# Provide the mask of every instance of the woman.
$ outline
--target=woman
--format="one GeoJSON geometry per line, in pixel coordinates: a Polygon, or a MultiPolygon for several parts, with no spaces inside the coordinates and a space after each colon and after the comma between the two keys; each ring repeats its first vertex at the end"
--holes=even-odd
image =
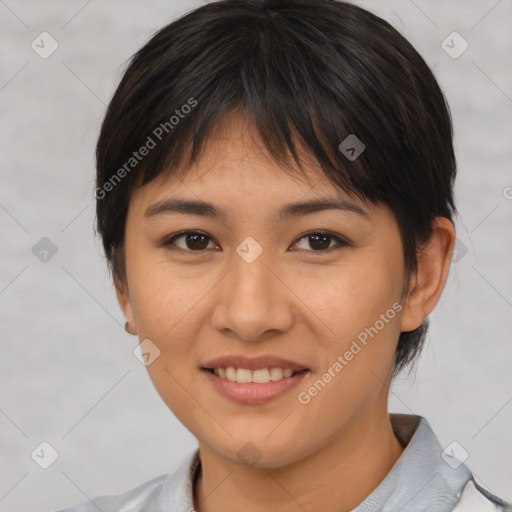
{"type": "Polygon", "coordinates": [[[97,145],[97,222],[128,331],[140,338],[141,356],[156,389],[169,408],[197,439],[199,447],[173,475],[163,475],[119,496],[102,496],[65,512],[108,511],[261,511],[265,510],[416,511],[512,510],[509,504],[480,487],[464,462],[464,448],[455,443],[443,450],[425,417],[388,413],[388,389],[393,378],[419,356],[431,312],[439,300],[448,275],[455,238],[453,186],[456,172],[450,115],[442,93],[428,66],[410,44],[388,23],[357,6],[333,0],[223,0],[200,7],[160,30],[133,58],[109,106],[97,145]]]}

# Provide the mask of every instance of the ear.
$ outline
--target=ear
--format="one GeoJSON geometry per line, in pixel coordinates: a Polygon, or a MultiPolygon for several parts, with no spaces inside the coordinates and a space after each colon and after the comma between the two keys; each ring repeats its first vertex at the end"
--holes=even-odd
{"type": "MultiPolygon", "coordinates": [[[[114,284],[118,303],[124,315],[126,320],[130,326],[136,329],[136,323],[127,283],[122,283],[116,278],[114,278],[114,284]]],[[[136,334],[136,331],[132,333],[132,334],[136,334]]]]}
{"type": "Polygon", "coordinates": [[[433,231],[430,240],[419,250],[417,255],[418,261],[417,272],[412,276],[408,295],[405,301],[404,310],[401,320],[401,330],[406,332],[417,329],[421,324],[424,318],[434,309],[440,298],[445,285],[449,270],[455,241],[455,229],[451,221],[443,217],[436,217],[433,222],[433,231]]]}

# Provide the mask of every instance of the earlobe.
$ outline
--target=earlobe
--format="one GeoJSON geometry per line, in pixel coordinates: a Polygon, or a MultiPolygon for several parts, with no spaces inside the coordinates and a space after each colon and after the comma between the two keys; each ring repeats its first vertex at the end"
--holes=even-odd
{"type": "Polygon", "coordinates": [[[136,324],[130,297],[126,286],[118,281],[115,277],[114,279],[114,284],[118,303],[124,315],[126,320],[125,327],[126,332],[135,335],[137,335],[136,324]]]}
{"type": "Polygon", "coordinates": [[[433,231],[430,239],[425,246],[418,251],[417,257],[418,261],[417,272],[412,276],[408,295],[405,301],[401,324],[401,330],[405,332],[417,329],[421,324],[424,318],[434,309],[440,298],[448,276],[455,239],[455,228],[448,218],[438,217],[433,220],[433,231]]]}

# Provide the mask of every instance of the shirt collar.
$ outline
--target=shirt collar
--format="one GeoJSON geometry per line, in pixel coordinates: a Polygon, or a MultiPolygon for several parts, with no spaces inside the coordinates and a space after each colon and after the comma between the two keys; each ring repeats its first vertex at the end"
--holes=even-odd
{"type": "MultiPolygon", "coordinates": [[[[390,471],[374,491],[351,512],[389,512],[393,511],[408,512],[430,511],[441,512],[451,512],[459,500],[464,485],[472,476],[468,468],[462,463],[455,461],[449,465],[442,457],[443,449],[426,419],[421,416],[391,413],[389,417],[394,433],[405,449],[390,471]]],[[[165,482],[162,494],[165,498],[162,504],[169,507],[174,506],[176,510],[186,510],[193,509],[194,482],[200,468],[199,449],[183,461],[171,478],[165,482]]]]}
{"type": "MultiPolygon", "coordinates": [[[[421,416],[391,413],[389,417],[394,433],[405,449],[388,474],[375,490],[357,507],[351,512],[366,512],[389,511],[412,512],[424,511],[451,512],[459,499],[464,485],[472,476],[468,468],[462,463],[453,458],[450,465],[442,457],[443,449],[426,419],[421,416]]],[[[450,453],[444,457],[449,460],[450,453]]]]}

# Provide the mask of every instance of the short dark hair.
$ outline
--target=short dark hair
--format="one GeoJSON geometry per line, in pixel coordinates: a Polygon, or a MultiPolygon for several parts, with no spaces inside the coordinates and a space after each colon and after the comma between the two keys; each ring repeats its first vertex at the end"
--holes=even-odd
{"type": "MultiPolygon", "coordinates": [[[[334,0],[223,0],[209,3],[190,12],[158,31],[132,58],[109,105],[96,147],[97,179],[95,191],[97,226],[113,278],[122,285],[125,281],[124,232],[131,191],[161,175],[185,173],[196,162],[218,123],[229,114],[241,111],[255,129],[270,156],[288,172],[293,172],[290,156],[304,175],[299,148],[315,158],[329,182],[366,201],[389,205],[400,228],[405,266],[404,293],[408,290],[411,274],[417,270],[417,250],[431,237],[434,217],[452,218],[456,211],[452,194],[456,171],[451,116],[446,100],[429,67],[409,42],[389,23],[358,6],[334,0]],[[348,158],[338,147],[352,133],[366,146],[357,159],[348,158]]],[[[419,356],[429,326],[427,316],[417,330],[400,333],[393,371],[393,376],[419,356]]]]}

